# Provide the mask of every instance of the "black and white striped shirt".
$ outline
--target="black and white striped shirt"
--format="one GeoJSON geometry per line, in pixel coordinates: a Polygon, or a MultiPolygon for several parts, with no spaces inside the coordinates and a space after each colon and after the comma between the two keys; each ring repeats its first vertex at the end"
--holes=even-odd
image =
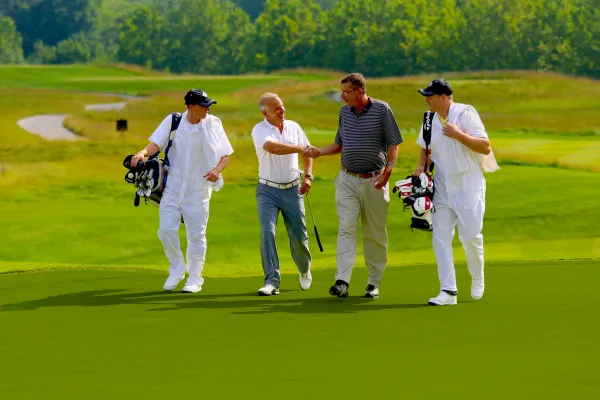
{"type": "Polygon", "coordinates": [[[401,144],[403,139],[392,111],[387,103],[379,100],[370,98],[368,104],[357,114],[352,106],[344,105],[340,111],[338,129],[335,142],[342,146],[341,161],[344,168],[357,173],[364,173],[378,171],[385,167],[387,160],[387,146],[401,144]]]}

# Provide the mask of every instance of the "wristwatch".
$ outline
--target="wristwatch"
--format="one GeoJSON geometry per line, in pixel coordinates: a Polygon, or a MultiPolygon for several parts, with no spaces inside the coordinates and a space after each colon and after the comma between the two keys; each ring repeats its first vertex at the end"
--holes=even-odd
{"type": "Polygon", "coordinates": [[[311,175],[307,174],[304,176],[306,177],[311,181],[315,180],[314,179],[314,175],[310,174],[311,175]]]}

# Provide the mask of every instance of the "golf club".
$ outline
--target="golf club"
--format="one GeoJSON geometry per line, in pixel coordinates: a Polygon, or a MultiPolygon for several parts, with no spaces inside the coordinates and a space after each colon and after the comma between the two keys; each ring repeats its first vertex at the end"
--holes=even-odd
{"type": "MultiPolygon", "coordinates": [[[[320,251],[323,252],[323,248],[320,239],[318,232],[318,230],[315,223],[314,218],[310,204],[308,196],[308,192],[305,196],[313,224],[315,235],[320,251]]],[[[299,173],[302,176],[304,173],[304,171],[299,169],[292,168],[291,171],[299,173]]]]}

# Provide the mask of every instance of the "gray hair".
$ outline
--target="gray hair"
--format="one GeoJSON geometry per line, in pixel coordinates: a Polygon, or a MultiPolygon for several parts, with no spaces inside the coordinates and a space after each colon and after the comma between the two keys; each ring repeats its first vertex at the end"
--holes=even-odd
{"type": "Polygon", "coordinates": [[[262,95],[259,102],[259,107],[261,111],[265,110],[266,108],[266,106],[269,100],[274,99],[279,99],[279,97],[277,94],[273,93],[266,93],[262,95]]]}

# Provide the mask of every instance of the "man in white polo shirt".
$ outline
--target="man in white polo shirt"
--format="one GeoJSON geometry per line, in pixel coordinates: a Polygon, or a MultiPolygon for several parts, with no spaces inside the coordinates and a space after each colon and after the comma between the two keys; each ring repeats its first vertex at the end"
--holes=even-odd
{"type": "Polygon", "coordinates": [[[309,289],[312,279],[310,271],[311,255],[309,250],[303,196],[311,189],[312,173],[312,159],[307,155],[310,144],[300,125],[293,121],[285,120],[285,108],[281,99],[275,93],[266,93],[261,98],[259,104],[261,112],[265,119],[253,128],[252,135],[259,163],[259,181],[256,193],[261,235],[261,256],[264,273],[264,286],[257,291],[260,296],[279,295],[280,277],[280,268],[275,239],[278,214],[282,213],[289,238],[292,257],[300,273],[299,282],[303,290],[309,289]],[[302,154],[304,171],[303,177],[299,172],[298,154],[302,154]]]}

